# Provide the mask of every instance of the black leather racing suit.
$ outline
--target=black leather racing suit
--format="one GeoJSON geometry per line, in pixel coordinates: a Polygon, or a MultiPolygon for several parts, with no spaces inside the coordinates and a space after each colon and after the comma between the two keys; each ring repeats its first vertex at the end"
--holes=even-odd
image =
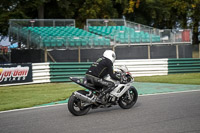
{"type": "MultiPolygon", "coordinates": [[[[113,65],[112,61],[107,58],[103,57],[102,57],[97,60],[97,61],[93,63],[86,73],[86,76],[87,82],[95,86],[96,89],[101,88],[105,87],[104,88],[112,90],[113,86],[114,88],[114,83],[113,83],[109,81],[104,80],[103,77],[107,75],[108,74],[109,74],[111,78],[116,80],[120,80],[120,75],[119,77],[115,74],[114,73],[113,69],[113,65]]],[[[108,91],[109,93],[109,90],[108,91]]]]}

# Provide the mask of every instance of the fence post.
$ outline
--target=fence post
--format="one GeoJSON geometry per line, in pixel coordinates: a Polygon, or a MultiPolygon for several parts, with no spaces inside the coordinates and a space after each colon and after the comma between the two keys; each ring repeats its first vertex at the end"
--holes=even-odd
{"type": "Polygon", "coordinates": [[[47,62],[47,48],[45,46],[44,53],[44,62],[47,62]]]}
{"type": "Polygon", "coordinates": [[[199,59],[200,57],[200,42],[199,44],[199,59]]]}
{"type": "Polygon", "coordinates": [[[78,61],[80,64],[81,60],[81,56],[80,49],[80,45],[78,48],[78,61]]]}
{"type": "Polygon", "coordinates": [[[148,59],[151,59],[150,52],[150,45],[148,45],[148,59]]]}
{"type": "Polygon", "coordinates": [[[179,59],[179,49],[177,44],[176,47],[176,58],[179,59]]]}
{"type": "Polygon", "coordinates": [[[115,53],[115,44],[112,48],[112,49],[115,53]]]}

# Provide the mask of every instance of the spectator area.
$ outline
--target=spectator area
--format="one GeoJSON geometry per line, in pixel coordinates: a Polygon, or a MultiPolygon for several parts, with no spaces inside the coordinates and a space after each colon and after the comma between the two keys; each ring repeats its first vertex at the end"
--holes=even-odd
{"type": "Polygon", "coordinates": [[[125,19],[111,19],[107,20],[103,19],[87,19],[85,29],[75,28],[75,19],[48,19],[43,20],[37,19],[33,20],[25,19],[10,19],[9,36],[12,44],[18,42],[21,46],[29,48],[45,48],[54,49],[59,48],[57,49],[75,48],[79,47],[84,48],[89,48],[94,47],[98,48],[114,46],[136,45],[161,44],[174,44],[191,43],[191,31],[186,29],[182,30],[178,30],[166,29],[162,30],[140,24],[123,20],[125,19]]]}
{"type": "Polygon", "coordinates": [[[106,37],[107,37],[112,40],[116,39],[116,42],[119,43],[145,43],[156,42],[160,42],[160,36],[153,34],[151,34],[147,32],[141,31],[137,31],[133,28],[128,27],[124,26],[89,26],[89,31],[96,34],[106,37]]]}
{"type": "MultiPolygon", "coordinates": [[[[90,46],[101,46],[110,45],[110,40],[98,35],[91,33],[81,29],[73,27],[64,27],[58,26],[56,27],[24,27],[19,30],[20,32],[20,38],[24,39],[25,41],[30,35],[30,38],[29,39],[32,44],[37,45],[39,44],[41,48],[42,47],[65,47],[90,46]]],[[[12,28],[15,28],[11,30],[15,33],[19,32],[18,31],[18,29],[14,27],[12,28]]]]}
{"type": "Polygon", "coordinates": [[[11,31],[13,35],[14,34],[18,35],[18,38],[24,42],[24,43],[29,42],[29,45],[32,46],[41,48],[45,47],[49,48],[74,47],[91,47],[91,46],[95,47],[110,46],[112,42],[117,44],[146,43],[151,43],[160,42],[160,36],[146,32],[142,31],[138,31],[133,28],[128,27],[124,26],[89,26],[89,30],[88,31],[71,26],[67,26],[45,27],[32,27],[28,26],[30,27],[12,27],[11,31]]]}

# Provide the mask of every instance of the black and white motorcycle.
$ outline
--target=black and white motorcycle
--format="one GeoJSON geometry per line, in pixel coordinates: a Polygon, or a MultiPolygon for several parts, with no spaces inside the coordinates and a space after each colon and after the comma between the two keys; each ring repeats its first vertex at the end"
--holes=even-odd
{"type": "Polygon", "coordinates": [[[73,115],[78,116],[84,115],[87,114],[90,109],[95,109],[99,107],[102,108],[106,108],[110,107],[114,105],[118,105],[122,108],[124,109],[128,109],[132,107],[136,102],[138,98],[138,94],[136,89],[132,84],[134,80],[134,79],[128,71],[127,67],[125,66],[120,66],[122,67],[118,67],[116,72],[120,73],[122,77],[122,82],[116,81],[110,78],[110,76],[105,77],[105,80],[112,81],[115,85],[115,87],[111,92],[104,95],[101,100],[101,103],[97,102],[98,96],[104,91],[103,87],[102,89],[96,89],[92,86],[88,84],[84,78],[80,78],[70,77],[71,80],[76,83],[85,88],[87,89],[85,90],[79,90],[75,92],[73,92],[69,99],[68,104],[68,109],[73,115]]]}

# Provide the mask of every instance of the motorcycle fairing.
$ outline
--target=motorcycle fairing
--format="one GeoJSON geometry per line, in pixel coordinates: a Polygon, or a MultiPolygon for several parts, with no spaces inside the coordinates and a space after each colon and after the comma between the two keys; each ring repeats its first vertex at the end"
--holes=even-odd
{"type": "Polygon", "coordinates": [[[120,97],[130,88],[131,84],[132,83],[127,83],[129,84],[119,84],[111,93],[111,95],[113,95],[117,97],[120,97]]]}
{"type": "Polygon", "coordinates": [[[94,88],[88,84],[85,78],[69,77],[69,79],[83,87],[90,90],[95,91],[95,88],[94,88]]]}

